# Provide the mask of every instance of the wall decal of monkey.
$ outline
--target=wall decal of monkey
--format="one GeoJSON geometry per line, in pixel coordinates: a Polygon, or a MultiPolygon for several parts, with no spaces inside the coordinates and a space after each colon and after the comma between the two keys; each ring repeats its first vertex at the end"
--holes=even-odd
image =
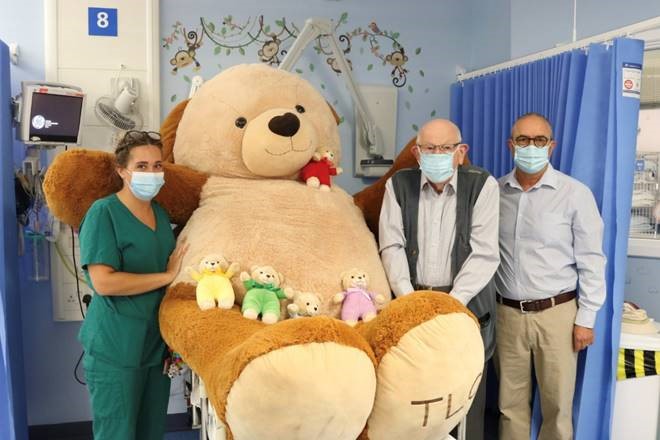
{"type": "Polygon", "coordinates": [[[403,65],[408,61],[408,57],[405,55],[404,48],[400,47],[389,54],[385,57],[385,61],[395,67],[391,70],[392,81],[395,86],[399,87],[403,87],[405,84],[407,79],[406,75],[408,72],[403,65]]]}
{"type": "Polygon", "coordinates": [[[187,32],[183,28],[183,33],[187,49],[181,49],[176,52],[174,56],[170,59],[170,63],[173,67],[172,72],[171,73],[175,75],[178,71],[178,69],[182,68],[194,63],[193,71],[198,71],[201,67],[195,56],[197,51],[202,45],[203,34],[193,30],[187,32]]]}

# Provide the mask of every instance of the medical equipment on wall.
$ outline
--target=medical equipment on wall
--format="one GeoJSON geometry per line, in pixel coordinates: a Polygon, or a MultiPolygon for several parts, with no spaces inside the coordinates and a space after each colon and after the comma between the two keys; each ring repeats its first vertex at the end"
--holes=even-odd
{"type": "Polygon", "coordinates": [[[204,81],[204,79],[199,75],[197,75],[191,78],[191,85],[189,93],[188,99],[192,98],[194,95],[201,87],[204,81]]]}
{"type": "Polygon", "coordinates": [[[329,46],[348,88],[355,105],[356,140],[355,151],[356,160],[355,171],[356,176],[375,177],[384,175],[392,165],[395,153],[396,103],[396,89],[383,87],[375,90],[370,90],[370,98],[376,93],[375,98],[367,102],[363,93],[356,83],[351,72],[351,68],[339,46],[338,40],[334,32],[335,27],[332,20],[321,18],[309,18],[279,66],[280,69],[290,71],[293,67],[307,45],[314,40],[324,40],[329,46]],[[387,127],[388,138],[384,138],[383,127],[387,127]],[[376,124],[374,114],[378,115],[380,124],[376,124]]]}
{"type": "Polygon", "coordinates": [[[102,122],[115,130],[115,134],[121,131],[138,130],[142,128],[143,122],[143,118],[138,110],[137,101],[139,94],[139,81],[135,78],[115,78],[112,84],[112,91],[111,95],[102,96],[96,102],[94,108],[97,118],[102,122]]]}
{"type": "Polygon", "coordinates": [[[58,83],[31,81],[22,81],[21,92],[13,101],[14,109],[14,119],[18,126],[16,131],[17,139],[26,145],[41,148],[50,148],[58,146],[79,145],[85,99],[85,95],[79,87],[58,83]]]}

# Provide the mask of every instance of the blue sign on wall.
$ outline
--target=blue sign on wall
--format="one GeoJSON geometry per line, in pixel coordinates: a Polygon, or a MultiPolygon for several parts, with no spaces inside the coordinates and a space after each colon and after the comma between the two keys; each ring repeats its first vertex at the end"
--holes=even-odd
{"type": "Polygon", "coordinates": [[[100,8],[90,7],[88,10],[88,34],[96,36],[118,36],[118,13],[116,8],[100,8]]]}

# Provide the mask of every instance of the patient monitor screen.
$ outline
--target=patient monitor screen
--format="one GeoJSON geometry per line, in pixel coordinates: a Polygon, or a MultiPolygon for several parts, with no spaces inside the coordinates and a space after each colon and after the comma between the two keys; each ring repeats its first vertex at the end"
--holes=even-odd
{"type": "Polygon", "coordinates": [[[33,141],[72,143],[76,143],[78,139],[79,127],[81,119],[81,115],[83,100],[83,96],[71,96],[55,94],[34,92],[32,96],[29,125],[29,139],[33,141]]]}

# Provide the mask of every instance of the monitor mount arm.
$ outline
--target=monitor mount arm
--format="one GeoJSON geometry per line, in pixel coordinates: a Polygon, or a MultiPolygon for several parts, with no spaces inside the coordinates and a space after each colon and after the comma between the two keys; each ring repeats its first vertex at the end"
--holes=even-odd
{"type": "Polygon", "coordinates": [[[382,143],[377,139],[378,131],[364,98],[354,79],[347,61],[336,37],[332,20],[321,18],[310,18],[305,21],[305,25],[281,62],[279,68],[290,72],[307,45],[317,38],[322,38],[328,40],[333,56],[337,62],[352,98],[357,108],[358,113],[364,126],[365,139],[369,155],[377,159],[382,159],[382,143]]]}

